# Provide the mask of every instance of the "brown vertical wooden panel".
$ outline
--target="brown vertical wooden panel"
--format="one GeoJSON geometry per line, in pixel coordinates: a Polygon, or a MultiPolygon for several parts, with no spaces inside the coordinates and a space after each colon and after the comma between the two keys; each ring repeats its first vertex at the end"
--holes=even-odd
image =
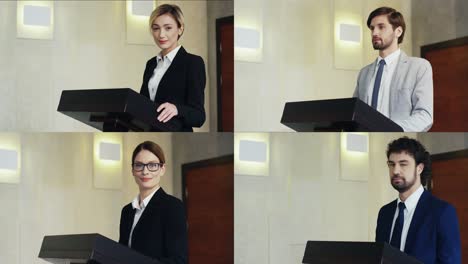
{"type": "Polygon", "coordinates": [[[218,131],[227,132],[233,132],[234,126],[234,17],[229,17],[217,19],[216,23],[217,33],[217,63],[218,87],[217,91],[218,95],[218,131]]]}
{"type": "Polygon", "coordinates": [[[234,170],[233,155],[219,158],[192,163],[183,165],[183,172],[184,200],[186,207],[188,226],[189,254],[189,264],[203,264],[207,263],[220,264],[225,264],[234,263],[234,170]]]}
{"type": "Polygon", "coordinates": [[[468,260],[468,150],[460,151],[435,155],[433,156],[432,173],[432,192],[435,196],[452,204],[456,208],[460,227],[460,231],[462,246],[462,259],[466,261],[468,260]]]}
{"type": "Polygon", "coordinates": [[[431,63],[433,69],[434,91],[434,123],[430,131],[464,132],[468,131],[468,41],[468,37],[424,46],[421,49],[421,55],[431,63]]]}

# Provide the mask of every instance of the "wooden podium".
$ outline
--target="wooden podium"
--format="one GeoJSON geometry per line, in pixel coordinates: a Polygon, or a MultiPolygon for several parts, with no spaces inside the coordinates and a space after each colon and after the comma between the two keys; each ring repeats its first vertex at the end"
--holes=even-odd
{"type": "Polygon", "coordinates": [[[166,132],[178,131],[182,128],[182,124],[181,120],[175,117],[165,124],[157,120],[158,113],[156,111],[157,105],[148,98],[128,88],[118,88],[116,89],[71,90],[63,91],[62,92],[57,111],[62,113],[99,130],[107,132],[109,131],[122,132],[133,131],[137,132],[150,131],[168,131],[166,132]]]}
{"type": "Polygon", "coordinates": [[[318,264],[333,264],[337,263],[346,264],[360,264],[364,263],[369,264],[389,264],[393,263],[404,264],[423,264],[423,263],[386,243],[378,242],[346,242],[324,241],[308,241],[306,247],[302,263],[307,264],[311,263],[318,264]]]}
{"type": "Polygon", "coordinates": [[[43,240],[39,255],[38,257],[53,264],[75,264],[79,263],[98,264],[159,264],[161,263],[141,254],[127,247],[99,234],[77,234],[73,235],[45,236],[43,240]]]}
{"type": "Polygon", "coordinates": [[[402,128],[394,122],[362,101],[357,98],[347,98],[343,99],[334,99],[313,101],[291,102],[286,103],[283,112],[281,123],[299,132],[338,132],[347,131],[352,132],[356,131],[369,132],[403,132],[402,128]]]}

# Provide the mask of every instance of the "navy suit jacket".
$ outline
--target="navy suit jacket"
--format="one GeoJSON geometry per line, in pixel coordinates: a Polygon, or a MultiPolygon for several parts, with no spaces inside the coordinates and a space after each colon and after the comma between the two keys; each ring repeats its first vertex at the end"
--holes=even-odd
{"type": "MultiPolygon", "coordinates": [[[[419,200],[414,213],[408,232],[404,252],[415,257],[426,264],[440,263],[461,264],[461,247],[459,227],[455,208],[450,204],[435,197],[425,190],[419,200]]],[[[376,242],[385,242],[389,243],[392,224],[397,205],[397,200],[396,200],[380,208],[377,222],[376,237],[376,242]]]]}
{"type": "MultiPolygon", "coordinates": [[[[193,131],[192,127],[201,127],[205,121],[206,117],[204,106],[204,91],[206,83],[206,76],[205,67],[203,59],[199,56],[188,53],[182,46],[174,58],[170,66],[163,76],[158,86],[154,102],[158,105],[167,102],[176,105],[178,112],[178,116],[172,118],[179,118],[182,122],[183,126],[181,131],[193,131]]],[[[149,98],[148,83],[157,65],[157,59],[154,57],[147,62],[143,77],[143,82],[139,93],[149,98]]]]}
{"type": "MultiPolygon", "coordinates": [[[[187,229],[184,206],[180,200],[170,195],[166,194],[161,187],[153,196],[145,209],[133,231],[132,238],[132,248],[140,253],[155,259],[161,263],[168,264],[186,264],[188,261],[188,246],[187,229]]],[[[130,203],[122,209],[120,223],[120,232],[119,243],[128,246],[129,238],[134,219],[135,211],[130,203]]]]}

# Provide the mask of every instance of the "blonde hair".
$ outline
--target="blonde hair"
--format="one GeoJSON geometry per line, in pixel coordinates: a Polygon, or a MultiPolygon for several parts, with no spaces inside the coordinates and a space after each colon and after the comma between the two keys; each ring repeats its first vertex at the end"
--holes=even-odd
{"type": "Polygon", "coordinates": [[[180,8],[179,6],[172,4],[162,4],[157,7],[152,13],[149,19],[149,24],[150,30],[152,29],[152,25],[156,19],[158,17],[165,14],[168,14],[173,17],[177,24],[178,28],[182,28],[182,33],[178,36],[178,40],[181,37],[184,31],[185,26],[184,25],[184,20],[183,13],[180,8]]]}

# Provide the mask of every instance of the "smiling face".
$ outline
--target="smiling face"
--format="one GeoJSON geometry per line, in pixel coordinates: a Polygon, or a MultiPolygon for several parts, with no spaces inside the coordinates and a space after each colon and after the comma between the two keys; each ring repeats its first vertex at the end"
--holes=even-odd
{"type": "Polygon", "coordinates": [[[157,17],[153,22],[151,26],[152,34],[155,42],[159,48],[161,48],[163,55],[167,54],[178,46],[178,41],[179,35],[182,35],[183,29],[182,27],[178,27],[177,21],[169,14],[164,14],[157,17]]]}
{"type": "Polygon", "coordinates": [[[381,15],[373,18],[369,27],[371,31],[372,40],[372,44],[375,50],[385,50],[389,48],[395,49],[398,45],[398,39],[401,35],[403,31],[401,27],[397,27],[395,30],[389,22],[387,15],[381,15]]]}
{"type": "MultiPolygon", "coordinates": [[[[149,171],[148,167],[153,170],[152,166],[150,165],[143,166],[143,170],[139,171],[135,170],[135,166],[134,165],[132,171],[134,179],[138,186],[139,186],[140,192],[152,191],[160,186],[160,182],[161,176],[163,176],[165,172],[165,165],[163,164],[155,171],[149,171]]],[[[150,151],[143,149],[136,155],[133,164],[137,165],[146,164],[152,164],[161,163],[158,157],[150,151]]],[[[153,165],[153,167],[157,167],[157,165],[153,165]]]]}
{"type": "Polygon", "coordinates": [[[423,163],[416,164],[415,159],[410,155],[404,151],[399,153],[391,153],[388,159],[387,164],[388,165],[391,184],[399,193],[404,193],[409,191],[411,193],[418,188],[421,184],[420,175],[424,167],[423,163]]]}

